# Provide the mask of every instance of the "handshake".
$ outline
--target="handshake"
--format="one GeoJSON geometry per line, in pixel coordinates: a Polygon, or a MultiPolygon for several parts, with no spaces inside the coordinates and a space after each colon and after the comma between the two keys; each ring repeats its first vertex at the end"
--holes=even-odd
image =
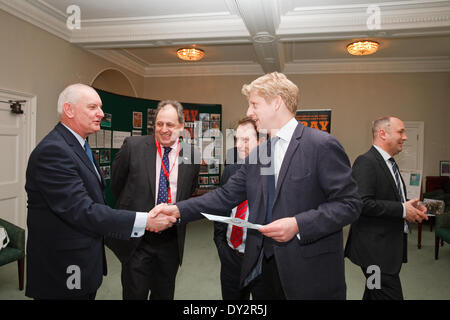
{"type": "MultiPolygon", "coordinates": [[[[147,220],[146,230],[153,232],[160,232],[172,227],[173,224],[176,223],[178,218],[180,218],[180,211],[176,205],[170,205],[163,203],[156,206],[149,212],[147,220]]],[[[258,229],[264,236],[269,237],[278,242],[286,242],[291,240],[299,231],[296,218],[294,217],[288,217],[286,218],[279,219],[258,229]]]]}
{"type": "Polygon", "coordinates": [[[157,232],[163,231],[168,228],[172,227],[173,224],[177,222],[177,220],[180,216],[179,208],[175,205],[170,205],[162,203],[153,208],[148,215],[146,226],[146,231],[157,232]]]}

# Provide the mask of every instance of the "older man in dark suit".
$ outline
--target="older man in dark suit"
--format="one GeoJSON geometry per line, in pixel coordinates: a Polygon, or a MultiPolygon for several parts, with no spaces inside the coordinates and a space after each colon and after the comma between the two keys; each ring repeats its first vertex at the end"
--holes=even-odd
{"type": "Polygon", "coordinates": [[[374,121],[372,129],[373,137],[373,145],[370,150],[356,159],[353,166],[353,176],[357,182],[360,194],[364,204],[360,218],[355,222],[351,226],[344,254],[353,262],[361,267],[368,281],[363,298],[365,300],[383,300],[387,299],[402,300],[403,294],[399,276],[402,263],[407,261],[407,239],[408,225],[406,221],[417,222],[427,219],[425,206],[419,204],[418,198],[407,201],[406,189],[397,165],[393,157],[402,151],[403,144],[407,139],[404,123],[400,119],[393,117],[384,117],[374,121]],[[370,282],[375,270],[379,273],[379,284],[370,282]]]}
{"type": "Polygon", "coordinates": [[[30,156],[26,174],[26,189],[28,197],[28,210],[27,275],[26,296],[38,299],[94,299],[102,280],[102,275],[106,274],[106,262],[103,241],[104,236],[126,239],[142,236],[146,227],[156,230],[170,226],[174,221],[155,220],[146,212],[139,212],[127,210],[114,210],[105,204],[103,191],[105,184],[97,163],[93,160],[93,156],[86,137],[100,129],[100,122],[104,115],[101,100],[94,88],[81,84],[67,86],[60,95],[58,101],[58,111],[61,122],[39,143],[30,156]]]}
{"type": "MultiPolygon", "coordinates": [[[[111,188],[117,200],[116,207],[122,209],[144,211],[150,210],[159,203],[173,203],[189,198],[198,186],[199,162],[200,156],[193,146],[183,143],[178,139],[184,128],[184,115],[182,106],[178,101],[165,100],[158,104],[155,117],[155,135],[127,138],[114,160],[112,170],[111,188]]],[[[186,225],[178,225],[159,233],[146,232],[144,237],[125,241],[114,239],[107,239],[107,244],[116,254],[122,263],[122,276],[123,298],[135,300],[148,299],[150,292],[150,299],[174,299],[175,280],[178,269],[182,262],[186,229],[186,225]]]]}
{"type": "Polygon", "coordinates": [[[362,204],[354,181],[351,177],[351,170],[348,158],[339,142],[329,134],[303,126],[294,119],[298,103],[298,87],[282,74],[275,72],[258,78],[249,85],[244,85],[243,92],[248,98],[249,106],[247,114],[255,120],[259,131],[267,129],[272,141],[262,144],[250,154],[248,161],[229,180],[223,187],[198,198],[180,202],[173,206],[159,206],[152,214],[163,213],[181,218],[181,224],[200,218],[199,211],[215,213],[231,209],[247,198],[250,214],[247,221],[258,224],[268,224],[258,230],[248,229],[244,259],[241,274],[241,286],[252,286],[253,299],[346,299],[346,288],[344,270],[343,239],[342,227],[358,219],[362,204]]]}

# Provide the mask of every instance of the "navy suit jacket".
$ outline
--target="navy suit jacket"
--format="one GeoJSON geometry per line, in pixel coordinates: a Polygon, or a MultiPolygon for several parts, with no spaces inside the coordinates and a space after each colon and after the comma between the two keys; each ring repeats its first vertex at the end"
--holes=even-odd
{"type": "MultiPolygon", "coordinates": [[[[283,243],[274,242],[274,253],[282,286],[287,299],[346,299],[346,290],[344,268],[343,241],[342,228],[356,220],[359,216],[362,204],[358,194],[356,184],[352,178],[350,164],[344,150],[337,140],[329,134],[298,124],[289,145],[280,170],[276,188],[272,214],[274,220],[289,217],[296,218],[301,237],[300,241],[295,235],[290,241],[283,243]]],[[[265,224],[267,208],[267,177],[261,174],[262,160],[258,158],[258,153],[267,154],[267,143],[263,143],[250,154],[249,164],[244,164],[229,180],[224,186],[201,197],[177,203],[181,216],[181,222],[187,222],[200,218],[199,211],[219,214],[234,207],[247,198],[250,210],[249,223],[265,224]]],[[[263,245],[263,235],[256,230],[248,229],[246,248],[241,273],[241,285],[255,266],[263,245]]]]}
{"type": "Polygon", "coordinates": [[[98,289],[102,281],[102,275],[106,273],[106,262],[103,241],[105,235],[128,240],[132,231],[136,213],[131,211],[115,210],[105,204],[103,191],[105,185],[103,179],[99,180],[93,166],[79,142],[69,130],[59,123],[38,145],[30,155],[26,175],[26,189],[28,197],[28,212],[27,273],[26,296],[43,299],[68,298],[93,293],[98,289]],[[72,288],[71,284],[76,284],[76,273],[71,265],[79,270],[80,288],[72,288]]]}

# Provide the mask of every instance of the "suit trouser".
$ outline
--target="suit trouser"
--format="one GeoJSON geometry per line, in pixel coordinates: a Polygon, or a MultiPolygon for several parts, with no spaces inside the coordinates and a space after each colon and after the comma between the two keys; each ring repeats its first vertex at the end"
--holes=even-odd
{"type": "Polygon", "coordinates": [[[240,254],[236,251],[231,248],[226,242],[222,242],[221,247],[218,249],[221,262],[221,267],[220,278],[221,282],[222,296],[223,300],[250,300],[250,291],[249,287],[241,288],[240,285],[240,277],[243,258],[243,254],[240,254]]]}
{"type": "MultiPolygon", "coordinates": [[[[380,287],[378,290],[377,288],[369,289],[366,283],[363,300],[404,300],[403,296],[401,284],[399,274],[388,274],[380,273],[380,287]]],[[[367,274],[365,268],[361,268],[367,280],[367,278],[372,274],[367,274]]]]}
{"type": "Polygon", "coordinates": [[[152,235],[146,234],[128,262],[122,264],[122,273],[121,277],[123,290],[123,300],[147,300],[150,292],[150,300],[173,300],[174,296],[176,275],[179,267],[179,258],[177,237],[175,232],[175,236],[159,235],[156,234],[152,235]]]}
{"type": "Polygon", "coordinates": [[[256,278],[251,286],[252,295],[254,300],[286,300],[286,298],[281,283],[276,262],[275,256],[273,255],[269,258],[264,256],[262,260],[262,273],[256,278]]]}
{"type": "MultiPolygon", "coordinates": [[[[400,280],[399,273],[392,274],[380,273],[380,289],[372,288],[374,289],[369,289],[366,280],[365,292],[364,290],[363,300],[402,300],[404,299],[400,280]]],[[[407,236],[408,235],[404,234],[403,241],[403,262],[406,263],[407,261],[407,236]]],[[[366,273],[367,268],[361,267],[362,270],[367,280],[371,275],[366,273]]]]}

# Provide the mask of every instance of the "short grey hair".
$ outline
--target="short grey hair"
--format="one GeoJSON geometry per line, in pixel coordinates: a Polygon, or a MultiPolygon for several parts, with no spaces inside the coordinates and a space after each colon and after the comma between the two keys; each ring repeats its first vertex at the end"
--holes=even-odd
{"type": "Polygon", "coordinates": [[[383,129],[389,132],[390,131],[391,121],[392,116],[385,116],[373,121],[372,128],[373,139],[374,137],[375,139],[377,132],[381,129],[383,129]]]}
{"type": "Polygon", "coordinates": [[[85,89],[94,90],[93,88],[87,85],[79,83],[75,84],[73,84],[68,86],[60,93],[57,104],[57,112],[59,117],[61,117],[63,112],[63,105],[66,103],[76,104],[81,97],[85,89]]]}
{"type": "Polygon", "coordinates": [[[175,100],[163,100],[158,103],[155,115],[155,121],[159,112],[159,111],[167,105],[171,105],[175,108],[177,112],[178,118],[179,123],[184,123],[184,109],[180,102],[179,102],[175,100]]]}

